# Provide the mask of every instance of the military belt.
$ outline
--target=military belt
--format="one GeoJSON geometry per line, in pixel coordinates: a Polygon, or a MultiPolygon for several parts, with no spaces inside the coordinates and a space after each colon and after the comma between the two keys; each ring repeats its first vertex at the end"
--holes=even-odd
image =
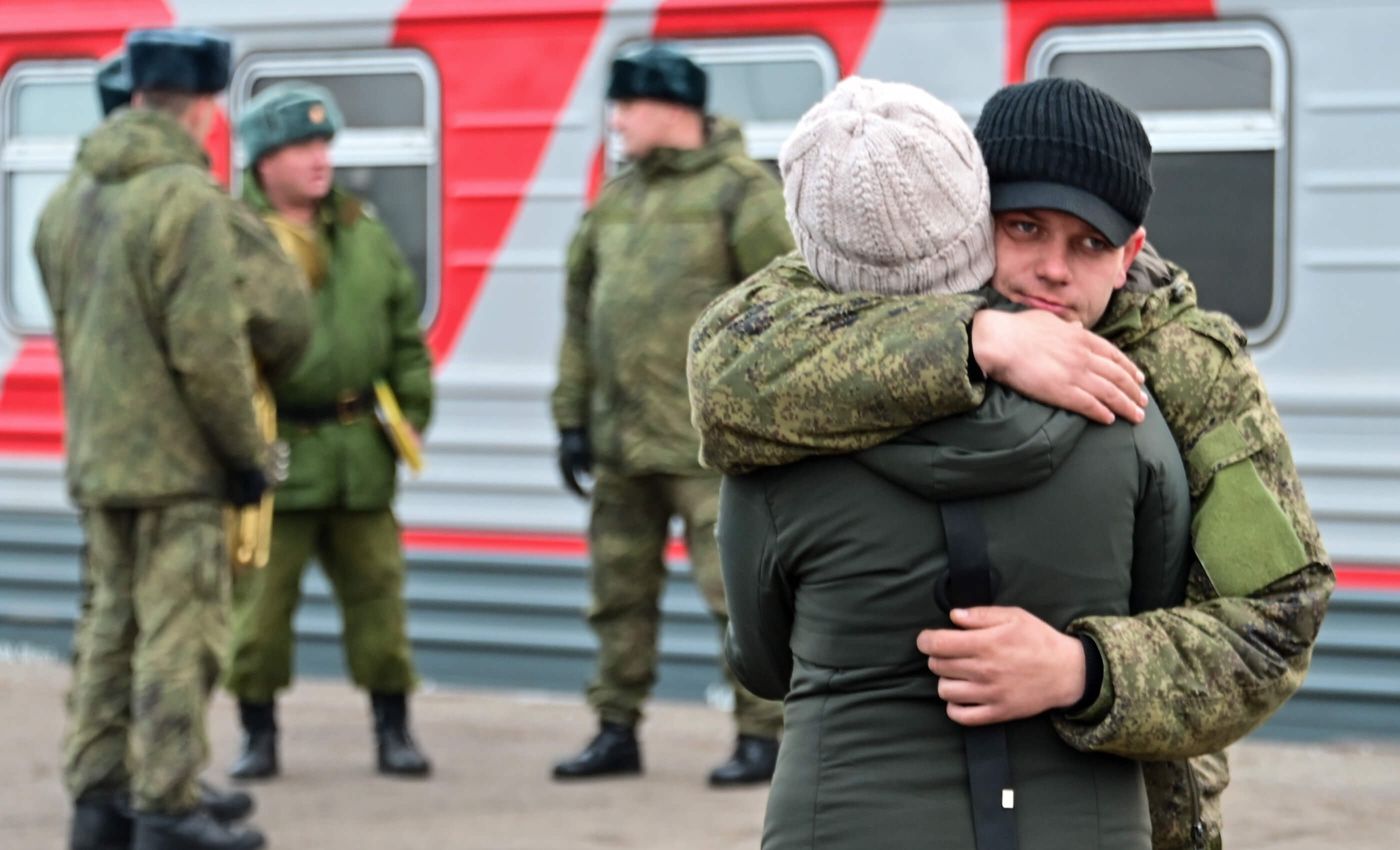
{"type": "Polygon", "coordinates": [[[323,405],[299,406],[278,405],[278,419],[292,424],[306,426],[316,426],[332,422],[348,424],[371,412],[373,408],[373,395],[370,389],[343,393],[335,403],[323,405]]]}
{"type": "MultiPolygon", "coordinates": [[[[1018,850],[1018,841],[1014,811],[1014,797],[1006,725],[995,725],[963,727],[976,850],[1018,850]]],[[[944,580],[935,590],[939,604],[953,608],[967,608],[992,604],[994,597],[992,566],[988,557],[986,534],[973,503],[968,500],[939,503],[947,541],[948,569],[944,580]]]]}

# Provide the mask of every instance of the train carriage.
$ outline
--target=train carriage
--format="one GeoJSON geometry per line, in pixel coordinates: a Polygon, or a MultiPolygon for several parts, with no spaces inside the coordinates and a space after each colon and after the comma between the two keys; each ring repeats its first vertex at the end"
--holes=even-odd
{"type": "MultiPolygon", "coordinates": [[[[564,245],[610,165],[602,91],[611,58],[650,39],[679,41],[711,72],[713,109],[742,119],[752,154],[770,161],[797,118],[841,77],[853,73],[920,84],[973,120],[989,94],[1005,83],[1052,74],[1078,76],[1109,90],[1141,114],[1153,139],[1158,190],[1147,226],[1155,244],[1192,271],[1205,303],[1240,320],[1287,428],[1314,509],[1339,572],[1339,588],[1305,688],[1269,728],[1299,735],[1400,734],[1400,340],[1400,245],[1387,227],[1400,202],[1400,6],[1365,0],[387,0],[43,0],[7,0],[0,12],[0,642],[35,644],[63,653],[76,613],[79,530],[62,481],[63,418],[59,369],[30,247],[37,210],[70,165],[79,138],[99,121],[91,76],[131,27],[170,25],[214,26],[235,38],[235,72],[225,109],[232,120],[260,88],[286,78],[314,79],[336,93],[348,121],[334,148],[339,181],[370,199],[418,272],[440,399],[422,478],[406,482],[399,508],[410,558],[410,631],[423,675],[452,683],[573,690],[587,677],[594,646],[578,612],[586,603],[584,508],[558,485],[547,402],[560,332],[564,245]]],[[[681,575],[666,594],[661,694],[684,698],[719,697],[713,622],[681,575]]],[[[339,667],[336,612],[323,579],[311,573],[297,627],[303,673],[339,667]]],[[[236,189],[242,164],[225,120],[207,142],[216,173],[236,189]]]]}

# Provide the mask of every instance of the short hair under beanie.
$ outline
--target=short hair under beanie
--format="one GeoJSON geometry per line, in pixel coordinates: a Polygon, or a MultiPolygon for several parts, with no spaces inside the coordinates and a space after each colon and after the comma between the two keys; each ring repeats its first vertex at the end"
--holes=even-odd
{"type": "Polygon", "coordinates": [[[849,77],[803,116],[779,153],[788,222],[800,251],[814,274],[831,289],[889,294],[958,293],[977,289],[991,277],[994,265],[988,174],[972,131],[954,109],[913,85],[849,77]]]}
{"type": "Polygon", "coordinates": [[[265,155],[288,145],[317,138],[332,139],[343,125],[343,118],[330,92],[321,86],[303,82],[277,83],[261,92],[248,103],[238,121],[238,133],[249,164],[255,163],[265,155]]]}
{"type": "Polygon", "coordinates": [[[1104,92],[1076,79],[1047,78],[1001,89],[986,103],[975,129],[991,178],[992,211],[1044,208],[1070,213],[1093,225],[1116,246],[1122,246],[1145,220],[1153,190],[1151,171],[1151,143],[1137,115],[1104,92]]]}
{"type": "Polygon", "coordinates": [[[676,103],[701,111],[705,108],[707,96],[707,74],[695,63],[679,51],[657,44],[633,56],[613,60],[608,90],[606,96],[608,100],[648,99],[676,103]]]}
{"type": "Polygon", "coordinates": [[[231,63],[231,45],[228,39],[210,32],[194,29],[165,28],[130,31],[125,41],[127,60],[133,91],[164,91],[209,94],[221,91],[229,84],[231,63]]]}

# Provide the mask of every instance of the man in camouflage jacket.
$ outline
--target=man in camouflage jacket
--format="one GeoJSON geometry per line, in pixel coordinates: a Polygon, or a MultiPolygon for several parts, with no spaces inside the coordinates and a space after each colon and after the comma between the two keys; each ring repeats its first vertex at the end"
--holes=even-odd
{"type": "MultiPolygon", "coordinates": [[[[822,287],[796,254],[783,258],[709,307],[692,331],[689,379],[704,463],[727,473],[789,463],[810,455],[852,452],[878,444],[916,425],[969,410],[981,403],[987,379],[1106,422],[1116,412],[1137,419],[1134,376],[1124,379],[1116,346],[1142,371],[1186,460],[1193,501],[1193,553],[1186,606],[1127,617],[1086,617],[1069,629],[1090,636],[1105,662],[1102,690],[1086,711],[1054,718],[1059,734],[1073,746],[1144,760],[1156,850],[1220,847],[1220,795],[1229,779],[1223,748],[1254,729],[1294,693],[1304,679],[1334,579],[1279,421],[1234,321],[1199,308],[1187,273],[1147,250],[1141,253],[1091,334],[1042,310],[996,316],[977,295],[905,298],[836,294],[822,287]]],[[[998,653],[1026,645],[1043,626],[1007,609],[974,609],[961,623],[971,641],[987,635],[976,654],[988,667],[985,705],[950,707],[966,724],[998,722],[1045,711],[1024,683],[1034,679],[998,653]]],[[[976,128],[993,179],[993,209],[998,209],[998,185],[1013,182],[1005,138],[1055,135],[1042,126],[1018,134],[992,120],[995,97],[976,128]]],[[[948,662],[949,633],[924,633],[919,642],[937,672],[948,662]]],[[[1025,223],[998,211],[998,233],[1025,223]]],[[[1034,93],[1060,98],[1048,81],[1031,85],[1034,93]]],[[[1048,179],[1033,168],[1015,176],[1048,179]]]]}
{"type": "Polygon", "coordinates": [[[329,143],[344,121],[328,90],[301,82],[269,87],[252,100],[238,122],[239,134],[250,166],[244,177],[243,199],[270,224],[303,271],[313,293],[314,329],[307,353],[289,373],[268,376],[278,409],[278,435],[290,448],[290,471],[277,493],[268,565],[236,576],[234,584],[234,631],[226,686],[238,699],[245,746],[229,773],[237,779],[267,779],[279,773],[275,698],[293,680],[293,621],[306,564],[316,555],[334,590],[341,613],[347,662],[354,683],[369,692],[378,772],[420,778],[432,768],[408,730],[408,695],[417,683],[407,631],[404,591],[406,564],[392,503],[397,489],[397,456],[374,412],[374,383],[388,386],[416,434],[426,429],[432,410],[431,360],[420,328],[421,294],[414,276],[385,226],[373,218],[363,202],[334,185],[329,143]]]}
{"type": "MultiPolygon", "coordinates": [[[[706,76],[688,59],[666,48],[653,48],[637,57],[615,62],[608,97],[615,102],[612,122],[633,164],[605,186],[569,246],[564,333],[552,414],[561,434],[561,470],[567,487],[584,496],[579,475],[595,474],[589,535],[593,600],[588,619],[600,642],[598,670],[587,694],[603,728],[581,754],[555,767],[558,779],[637,772],[642,768],[634,730],[655,678],[659,601],[665,577],[664,554],[671,516],[683,517],[693,575],[712,613],[723,628],[726,608],[714,534],[720,480],[697,463],[699,444],[690,421],[685,375],[687,329],[711,300],[794,246],[783,219],[781,193],[774,177],[746,155],[739,128],[731,121],[703,116],[706,76]]],[[[781,723],[781,707],[747,693],[732,677],[739,737],[734,757],[710,774],[713,785],[766,781],[771,775],[781,723]]]]}
{"type": "Polygon", "coordinates": [[[297,273],[272,254],[259,266],[252,255],[271,235],[243,229],[235,205],[212,179],[200,143],[218,109],[213,96],[228,81],[229,45],[220,38],[180,31],[137,31],[127,40],[134,108],[120,111],[83,141],[73,173],[46,205],[36,233],[35,253],[53,314],[65,386],[69,489],[82,512],[91,603],[80,622],[64,780],[76,801],[70,847],[256,848],[263,844],[259,833],[218,823],[200,803],[197,776],[206,758],[205,705],[224,651],[229,587],[223,503],[252,504],[265,490],[267,448],[253,417],[253,353],[248,337],[255,327],[274,368],[299,356],[308,323],[297,273]],[[263,312],[258,323],[242,297],[253,288],[289,312],[283,318],[263,312]],[[289,294],[268,291],[290,281],[289,294]],[[253,287],[244,277],[268,274],[253,287]]]}

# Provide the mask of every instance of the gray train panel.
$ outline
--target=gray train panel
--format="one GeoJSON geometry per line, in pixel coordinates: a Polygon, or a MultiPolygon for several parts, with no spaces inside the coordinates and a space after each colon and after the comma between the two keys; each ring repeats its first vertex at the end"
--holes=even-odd
{"type": "MultiPolygon", "coordinates": [[[[411,552],[407,592],[411,638],[422,677],[453,686],[529,689],[579,693],[591,672],[595,644],[582,619],[588,597],[586,568],[577,562],[514,558],[464,558],[451,555],[411,552]]],[[[1400,737],[1400,594],[1338,593],[1316,650],[1312,672],[1302,691],[1265,727],[1261,734],[1309,740],[1372,736],[1400,737]]],[[[0,644],[23,644],[66,657],[77,610],[79,529],[71,517],[35,516],[27,520],[9,516],[0,524],[0,644]]],[[[664,599],[659,697],[701,701],[719,681],[717,630],[686,572],[674,570],[664,599]]],[[[344,676],[338,640],[339,620],[326,580],[314,567],[303,582],[304,602],[296,620],[298,673],[305,676],[344,676]]]]}

